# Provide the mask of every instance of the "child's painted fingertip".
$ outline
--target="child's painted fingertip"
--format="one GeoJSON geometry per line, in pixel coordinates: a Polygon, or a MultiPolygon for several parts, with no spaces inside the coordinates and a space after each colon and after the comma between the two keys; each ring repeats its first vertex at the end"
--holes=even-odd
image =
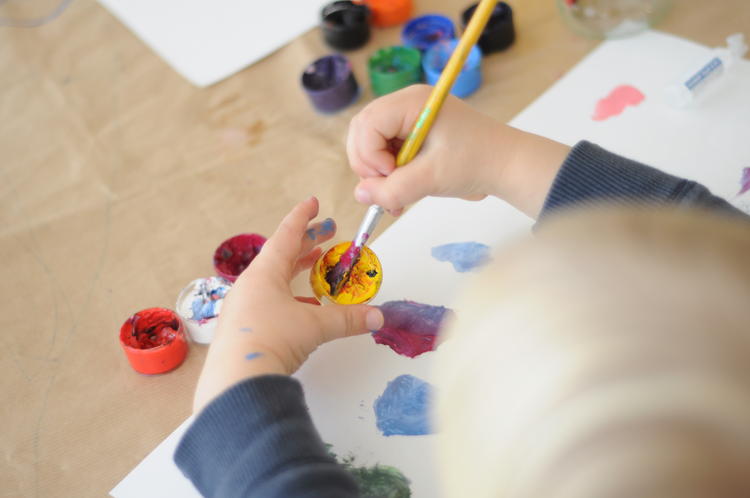
{"type": "Polygon", "coordinates": [[[365,322],[367,329],[371,331],[375,330],[379,330],[383,327],[384,323],[384,317],[381,311],[377,308],[370,308],[367,312],[365,316],[365,322]]]}
{"type": "Polygon", "coordinates": [[[370,192],[365,189],[361,187],[357,187],[354,193],[355,199],[360,203],[370,205],[368,204],[372,204],[372,198],[370,192]]]}
{"type": "Polygon", "coordinates": [[[399,208],[394,210],[389,211],[389,212],[392,216],[396,217],[400,216],[403,212],[403,208],[399,208]]]}

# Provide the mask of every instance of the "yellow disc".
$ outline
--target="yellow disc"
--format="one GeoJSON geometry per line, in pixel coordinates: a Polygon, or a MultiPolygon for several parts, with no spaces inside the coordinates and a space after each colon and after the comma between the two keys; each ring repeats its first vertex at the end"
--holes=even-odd
{"type": "Polygon", "coordinates": [[[336,297],[331,296],[331,288],[325,277],[328,272],[333,268],[350,246],[352,242],[342,242],[327,250],[315,263],[310,274],[310,284],[315,295],[322,303],[326,300],[338,304],[357,304],[369,302],[377,293],[382,282],[382,267],[375,253],[368,246],[363,246],[359,260],[350,273],[349,278],[336,297]]]}

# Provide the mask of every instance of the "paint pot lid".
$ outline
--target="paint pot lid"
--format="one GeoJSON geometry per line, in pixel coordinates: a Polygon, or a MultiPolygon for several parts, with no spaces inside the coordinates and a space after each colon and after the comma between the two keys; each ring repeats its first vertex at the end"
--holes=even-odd
{"type": "Polygon", "coordinates": [[[266,240],[264,236],[253,233],[244,233],[232,237],[222,242],[214,252],[213,259],[214,267],[218,275],[233,283],[237,278],[259,253],[266,240]]]}
{"type": "Polygon", "coordinates": [[[222,308],[224,298],[233,284],[222,277],[216,276],[194,279],[182,289],[178,296],[175,307],[186,326],[187,331],[191,339],[198,343],[207,344],[212,341],[217,320],[222,308]]]}
{"type": "Polygon", "coordinates": [[[387,27],[400,24],[408,20],[411,16],[413,9],[413,4],[412,0],[368,0],[356,3],[364,3],[369,7],[372,13],[372,22],[375,26],[382,27],[387,27]]]}
{"type": "Polygon", "coordinates": [[[140,373],[147,374],[156,374],[165,373],[174,369],[182,363],[187,355],[188,347],[184,325],[175,311],[164,308],[149,308],[138,312],[126,320],[121,327],[119,335],[120,344],[133,369],[140,373]]]}

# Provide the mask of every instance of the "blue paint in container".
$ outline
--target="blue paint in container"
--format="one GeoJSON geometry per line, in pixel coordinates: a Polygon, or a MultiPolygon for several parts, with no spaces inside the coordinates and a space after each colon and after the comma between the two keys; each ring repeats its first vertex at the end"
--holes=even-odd
{"type": "Polygon", "coordinates": [[[414,48],[424,52],[437,43],[441,41],[446,41],[455,38],[455,30],[453,22],[447,17],[440,15],[425,15],[413,19],[406,24],[402,31],[401,35],[402,43],[406,46],[414,48]]]}
{"type": "MultiPolygon", "coordinates": [[[[477,46],[473,46],[469,52],[468,56],[461,71],[457,77],[450,93],[460,98],[465,98],[472,94],[480,87],[482,79],[481,74],[481,64],[482,54],[477,46]]],[[[434,44],[425,54],[422,60],[422,64],[425,75],[426,82],[431,85],[436,85],[442,71],[447,64],[450,57],[458,44],[458,40],[451,40],[449,41],[444,41],[434,44]]]]}

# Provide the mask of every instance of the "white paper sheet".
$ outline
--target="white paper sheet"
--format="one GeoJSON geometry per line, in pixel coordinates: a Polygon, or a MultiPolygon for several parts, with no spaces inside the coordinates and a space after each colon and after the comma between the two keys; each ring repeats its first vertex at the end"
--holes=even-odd
{"type": "Polygon", "coordinates": [[[320,9],[326,2],[322,0],[290,0],[265,2],[237,0],[99,0],[109,11],[148,45],[174,69],[193,84],[202,87],[216,83],[264,57],[318,24],[320,9]]]}
{"type": "MultiPolygon", "coordinates": [[[[745,197],[736,197],[742,167],[750,167],[750,62],[744,61],[736,67],[724,86],[696,109],[680,111],[669,108],[661,101],[662,88],[707,53],[709,49],[669,35],[653,32],[634,38],[605,42],[510,123],[513,125],[570,144],[585,138],[611,150],[681,176],[699,181],[739,206],[745,207],[745,197]],[[646,96],[645,102],[603,122],[591,120],[596,101],[624,82],[639,88],[646,96]]],[[[432,457],[434,436],[381,436],[376,428],[373,403],[391,379],[406,373],[431,381],[430,365],[440,350],[411,359],[396,354],[386,346],[376,345],[369,335],[329,343],[314,353],[296,376],[303,383],[312,416],[323,438],[340,455],[353,454],[361,464],[381,463],[399,468],[411,481],[414,498],[439,497],[437,477],[432,457]]],[[[475,241],[494,246],[529,231],[532,221],[496,198],[474,203],[450,199],[426,198],[413,207],[372,244],[384,267],[384,283],[375,303],[406,298],[430,304],[450,306],[455,294],[472,274],[455,272],[449,263],[435,261],[429,253],[433,246],[451,242],[475,241]]],[[[159,469],[159,479],[174,479],[173,490],[190,488],[171,460],[175,433],[125,479],[111,494],[118,498],[166,496],[152,493],[154,467],[159,469]]],[[[198,496],[186,491],[168,496],[198,496]]]]}

